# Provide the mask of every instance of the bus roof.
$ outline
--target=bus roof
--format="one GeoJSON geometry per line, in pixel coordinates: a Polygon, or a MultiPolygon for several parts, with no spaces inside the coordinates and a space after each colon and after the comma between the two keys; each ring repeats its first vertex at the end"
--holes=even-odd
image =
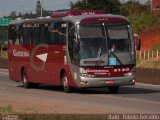
{"type": "Polygon", "coordinates": [[[64,17],[63,20],[71,21],[76,24],[77,23],[103,23],[101,22],[108,23],[113,23],[118,22],[116,23],[121,22],[129,22],[129,21],[126,17],[119,15],[107,14],[103,14],[99,15],[95,14],[96,15],[88,15],[74,16],[71,17],[69,16],[64,17]]]}
{"type": "Polygon", "coordinates": [[[9,23],[9,25],[13,25],[20,24],[24,21],[26,20],[22,19],[17,19],[19,20],[14,20],[9,23]]]}
{"type": "Polygon", "coordinates": [[[125,17],[120,15],[106,14],[105,15],[105,11],[99,10],[85,10],[87,11],[79,10],[75,10],[73,11],[59,12],[53,13],[51,14],[51,18],[39,18],[24,20],[15,20],[10,23],[10,25],[19,24],[27,24],[38,23],[42,23],[56,21],[70,21],[74,23],[74,24],[81,23],[112,23],[129,22],[129,20],[125,17]]]}
{"type": "Polygon", "coordinates": [[[62,17],[71,16],[76,16],[87,15],[100,14],[105,14],[107,13],[103,10],[73,10],[71,11],[57,12],[53,12],[51,15],[52,18],[62,17]]]}

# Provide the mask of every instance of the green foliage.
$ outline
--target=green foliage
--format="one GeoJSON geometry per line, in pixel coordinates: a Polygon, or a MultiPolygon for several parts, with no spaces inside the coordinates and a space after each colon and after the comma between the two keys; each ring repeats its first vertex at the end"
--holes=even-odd
{"type": "Polygon", "coordinates": [[[118,2],[121,0],[100,0],[102,1],[96,0],[88,0],[88,2],[86,5],[86,0],[81,0],[75,3],[70,2],[71,9],[79,9],[86,10],[84,9],[100,10],[104,10],[108,13],[111,13],[120,14],[128,17],[131,22],[131,23],[133,26],[134,32],[136,32],[138,33],[146,30],[151,28],[152,27],[156,27],[160,25],[160,17],[158,17],[151,15],[150,10],[150,2],[149,0],[144,4],[140,4],[139,1],[135,1],[131,0],[127,2],[123,3],[118,2]]]}
{"type": "Polygon", "coordinates": [[[104,10],[108,13],[119,13],[119,6],[122,4],[118,1],[120,0],[100,0],[102,1],[96,0],[88,0],[88,2],[86,5],[86,0],[83,0],[79,1],[74,4],[71,2],[70,5],[71,9],[80,10],[87,10],[85,9],[90,10],[104,10]]]}
{"type": "Polygon", "coordinates": [[[159,43],[155,45],[152,49],[153,50],[160,50],[160,41],[159,43]]]}
{"type": "Polygon", "coordinates": [[[7,51],[1,51],[0,54],[1,59],[2,58],[6,58],[7,59],[8,58],[8,54],[7,51]]]}
{"type": "Polygon", "coordinates": [[[7,30],[5,29],[0,29],[0,40],[4,40],[2,41],[7,40],[7,30]]]}
{"type": "Polygon", "coordinates": [[[131,22],[132,25],[135,33],[136,32],[138,33],[149,29],[154,27],[158,27],[160,24],[160,17],[151,15],[152,14],[139,13],[135,13],[128,16],[128,17],[131,22]]]}
{"type": "Polygon", "coordinates": [[[3,42],[7,40],[7,28],[1,28],[0,26],[0,50],[1,48],[2,43],[3,45],[3,42]]]}
{"type": "Polygon", "coordinates": [[[125,3],[120,6],[120,14],[121,14],[125,16],[126,16],[137,13],[143,13],[146,12],[144,13],[149,12],[147,8],[146,10],[147,6],[145,6],[139,3],[139,1],[129,1],[125,3]]]}
{"type": "Polygon", "coordinates": [[[1,107],[0,105],[0,114],[5,113],[13,113],[13,109],[12,106],[5,106],[1,107]]]}
{"type": "Polygon", "coordinates": [[[139,63],[140,64],[136,66],[139,68],[151,68],[160,69],[160,61],[158,60],[144,60],[146,61],[141,61],[143,62],[139,63]]]}

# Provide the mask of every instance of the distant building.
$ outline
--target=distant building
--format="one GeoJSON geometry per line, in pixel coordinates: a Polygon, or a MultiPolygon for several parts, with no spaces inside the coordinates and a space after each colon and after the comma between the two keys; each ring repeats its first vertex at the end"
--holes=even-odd
{"type": "Polygon", "coordinates": [[[160,0],[151,0],[151,11],[153,15],[160,15],[160,0]]]}

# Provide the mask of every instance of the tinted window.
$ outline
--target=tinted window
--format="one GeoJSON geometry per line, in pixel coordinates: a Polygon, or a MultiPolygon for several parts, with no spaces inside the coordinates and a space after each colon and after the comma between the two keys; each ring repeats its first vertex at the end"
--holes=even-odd
{"type": "Polygon", "coordinates": [[[82,24],[81,26],[80,24],[79,34],[81,38],[88,38],[103,37],[104,36],[104,32],[102,31],[104,31],[102,25],[90,24],[82,24]]]}
{"type": "Polygon", "coordinates": [[[50,26],[50,30],[49,28],[50,34],[50,43],[53,44],[65,44],[66,42],[66,23],[62,22],[55,22],[57,23],[52,23],[50,26]]]}
{"type": "Polygon", "coordinates": [[[77,38],[76,37],[75,27],[73,23],[68,23],[68,46],[70,58],[72,63],[74,64],[78,64],[79,59],[78,55],[79,57],[79,43],[77,38]]]}
{"type": "Polygon", "coordinates": [[[44,24],[40,25],[39,30],[40,28],[40,43],[49,43],[48,32],[48,24],[44,24]]]}
{"type": "Polygon", "coordinates": [[[33,39],[32,44],[39,44],[40,42],[40,32],[39,28],[37,24],[34,24],[33,27],[33,39]]]}
{"type": "Polygon", "coordinates": [[[30,45],[31,43],[31,30],[30,32],[31,28],[30,29],[29,25],[25,24],[27,25],[23,25],[23,30],[22,34],[23,42],[22,41],[23,45],[30,45]]]}
{"type": "Polygon", "coordinates": [[[9,25],[8,32],[9,30],[8,35],[9,43],[12,44],[14,44],[16,40],[16,25],[11,25],[10,27],[9,25]]]}
{"type": "Polygon", "coordinates": [[[128,52],[130,47],[130,39],[128,30],[127,26],[106,26],[106,28],[108,36],[109,40],[108,38],[108,43],[109,49],[110,49],[114,46],[117,51],[124,51],[128,52]]]}

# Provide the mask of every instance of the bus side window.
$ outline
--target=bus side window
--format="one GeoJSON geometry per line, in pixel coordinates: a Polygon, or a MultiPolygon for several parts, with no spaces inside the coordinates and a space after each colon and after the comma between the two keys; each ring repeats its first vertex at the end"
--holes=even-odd
{"type": "Polygon", "coordinates": [[[32,45],[34,40],[33,39],[33,27],[32,24],[29,30],[29,32],[30,36],[29,34],[30,40],[30,44],[32,45]]]}
{"type": "Polygon", "coordinates": [[[70,58],[72,62],[72,63],[77,64],[78,64],[79,57],[78,59],[79,51],[79,45],[78,47],[79,44],[77,39],[76,38],[75,33],[75,29],[74,24],[70,23],[68,23],[68,46],[70,58]]]}
{"type": "Polygon", "coordinates": [[[39,30],[40,28],[40,43],[49,43],[48,34],[48,23],[47,23],[40,25],[39,30]]]}
{"type": "Polygon", "coordinates": [[[28,28],[26,24],[25,27],[23,25],[22,39],[23,37],[23,45],[30,45],[31,41],[31,38],[30,35],[31,37],[30,33],[30,29],[29,26],[28,28]]]}
{"type": "Polygon", "coordinates": [[[23,33],[23,28],[21,24],[20,28],[19,33],[20,45],[23,45],[23,35],[22,37],[23,33]]]}
{"type": "Polygon", "coordinates": [[[20,45],[21,43],[21,25],[17,25],[16,28],[15,32],[16,30],[16,36],[15,45],[20,45]]]}
{"type": "Polygon", "coordinates": [[[55,23],[56,39],[56,42],[59,44],[66,44],[66,23],[64,22],[59,22],[55,23]]]}
{"type": "Polygon", "coordinates": [[[52,44],[56,44],[56,32],[54,27],[54,23],[51,23],[49,27],[49,31],[48,29],[49,34],[49,38],[50,42],[48,43],[52,44]]]}
{"type": "Polygon", "coordinates": [[[35,44],[39,44],[40,42],[40,32],[39,27],[35,27],[34,30],[34,34],[33,37],[34,35],[33,39],[35,40],[33,40],[35,44]]]}
{"type": "Polygon", "coordinates": [[[10,25],[8,30],[9,32],[8,31],[9,35],[8,33],[9,44],[14,44],[16,39],[16,31],[15,33],[16,26],[15,25],[11,25],[11,27],[10,25]]]}

